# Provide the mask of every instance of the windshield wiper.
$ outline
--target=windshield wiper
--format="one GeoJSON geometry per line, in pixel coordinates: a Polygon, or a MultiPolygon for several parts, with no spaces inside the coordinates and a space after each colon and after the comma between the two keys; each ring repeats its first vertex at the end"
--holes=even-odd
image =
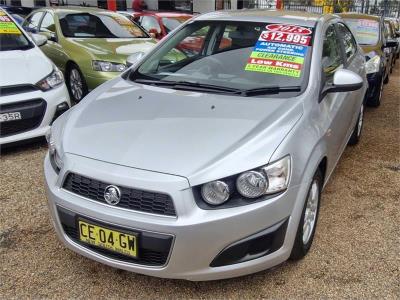
{"type": "Polygon", "coordinates": [[[156,80],[140,79],[136,79],[135,82],[144,84],[164,86],[168,86],[173,87],[177,89],[185,89],[190,88],[191,90],[204,91],[210,91],[222,93],[235,94],[241,94],[244,90],[233,88],[220,86],[189,81],[176,81],[156,80]]]}
{"type": "Polygon", "coordinates": [[[173,87],[177,89],[185,89],[190,88],[191,90],[204,91],[211,91],[220,93],[238,95],[246,97],[247,96],[252,96],[268,94],[277,94],[283,92],[301,92],[301,86],[288,86],[284,87],[274,86],[257,88],[249,89],[240,89],[220,86],[189,81],[172,81],[160,80],[140,79],[136,79],[135,82],[144,84],[164,86],[168,86],[173,87]]]}
{"type": "Polygon", "coordinates": [[[269,94],[277,94],[283,92],[300,92],[301,90],[301,86],[282,86],[284,87],[276,86],[269,86],[271,87],[266,87],[256,88],[244,90],[242,92],[244,96],[251,96],[269,94]]]}

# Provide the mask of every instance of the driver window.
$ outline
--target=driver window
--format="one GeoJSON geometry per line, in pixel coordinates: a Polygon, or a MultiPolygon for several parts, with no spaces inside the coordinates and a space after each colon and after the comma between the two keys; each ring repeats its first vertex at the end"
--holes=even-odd
{"type": "Polygon", "coordinates": [[[323,71],[326,77],[331,76],[337,68],[341,66],[343,62],[342,59],[339,42],[338,41],[337,34],[335,30],[334,25],[330,25],[326,31],[324,38],[323,45],[322,61],[322,65],[323,71]]]}
{"type": "Polygon", "coordinates": [[[55,33],[55,25],[53,16],[49,13],[46,13],[46,14],[41,23],[40,27],[40,31],[42,32],[46,32],[55,33]]]}
{"type": "Polygon", "coordinates": [[[207,35],[210,29],[210,26],[204,26],[194,32],[181,41],[177,46],[169,51],[160,61],[161,66],[163,66],[175,63],[188,58],[196,56],[201,54],[207,35]]]}

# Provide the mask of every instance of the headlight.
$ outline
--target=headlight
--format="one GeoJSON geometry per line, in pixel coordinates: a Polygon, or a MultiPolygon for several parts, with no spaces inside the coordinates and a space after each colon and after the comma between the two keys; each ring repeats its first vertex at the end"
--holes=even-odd
{"type": "Polygon", "coordinates": [[[238,194],[247,199],[255,199],[270,194],[281,192],[288,188],[291,170],[291,159],[289,155],[277,161],[265,166],[223,179],[204,184],[201,188],[201,195],[204,201],[212,205],[219,205],[224,203],[231,199],[238,198],[238,194]]]}
{"type": "Polygon", "coordinates": [[[366,73],[369,74],[379,72],[380,66],[381,61],[380,56],[377,55],[368,60],[365,64],[366,73]]]}
{"type": "Polygon", "coordinates": [[[268,182],[266,176],[260,172],[254,171],[250,171],[242,174],[237,178],[236,185],[239,193],[243,196],[249,198],[256,198],[261,196],[266,193],[268,186],[268,182]]]}
{"type": "Polygon", "coordinates": [[[36,84],[41,90],[46,91],[58,86],[64,82],[64,80],[62,72],[56,68],[55,68],[50,75],[49,75],[45,78],[41,80],[37,83],[36,84]]]}
{"type": "Polygon", "coordinates": [[[213,181],[215,182],[210,182],[202,186],[201,191],[202,196],[204,200],[208,203],[212,205],[219,205],[225,202],[229,199],[230,194],[229,189],[229,187],[225,182],[221,181],[213,181]]]}
{"type": "Polygon", "coordinates": [[[290,167],[291,161],[290,156],[283,157],[284,158],[262,168],[264,174],[267,176],[269,185],[266,193],[269,194],[276,193],[286,189],[288,187],[290,175],[291,165],[290,167]]]}
{"type": "Polygon", "coordinates": [[[62,169],[63,165],[63,161],[61,156],[60,155],[59,151],[57,151],[55,142],[53,138],[51,132],[51,128],[46,134],[46,139],[48,144],[49,152],[49,156],[51,164],[55,172],[58,174],[61,169],[62,169]]]}
{"type": "Polygon", "coordinates": [[[93,68],[95,71],[110,72],[122,72],[126,69],[126,65],[125,64],[109,62],[107,61],[103,61],[93,60],[92,63],[93,68]]]}

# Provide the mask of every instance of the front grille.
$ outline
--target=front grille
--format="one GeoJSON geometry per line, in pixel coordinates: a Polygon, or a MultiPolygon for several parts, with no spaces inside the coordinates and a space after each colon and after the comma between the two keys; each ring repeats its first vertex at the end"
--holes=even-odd
{"type": "Polygon", "coordinates": [[[12,86],[4,86],[0,87],[0,96],[5,96],[17,94],[26,93],[35,91],[39,90],[39,88],[33,85],[14,85],[12,86]]]}
{"type": "Polygon", "coordinates": [[[46,109],[46,102],[41,99],[35,99],[33,100],[4,104],[0,105],[0,114],[4,113],[8,113],[19,112],[22,119],[18,120],[2,122],[0,124],[0,137],[4,137],[10,135],[21,133],[38,127],[41,123],[43,119],[46,109]]]}
{"type": "MultiPolygon", "coordinates": [[[[62,226],[65,234],[76,243],[84,247],[109,258],[125,262],[151,266],[164,266],[167,262],[172,243],[173,237],[155,233],[139,232],[139,239],[138,258],[134,258],[91,245],[84,243],[79,240],[79,235],[77,225],[77,221],[78,215],[65,209],[58,207],[57,209],[62,226]]],[[[107,228],[108,224],[102,224],[96,221],[93,221],[94,224],[98,224],[107,228]]]]}
{"type": "MultiPolygon", "coordinates": [[[[169,195],[145,191],[129,188],[119,186],[121,193],[121,198],[119,203],[114,207],[117,207],[139,211],[161,215],[176,216],[176,214],[172,200],[169,195]]],[[[103,203],[107,204],[104,198],[104,194],[105,188],[111,184],[85,177],[74,173],[69,173],[64,181],[63,188],[77,195],[103,203]]]]}

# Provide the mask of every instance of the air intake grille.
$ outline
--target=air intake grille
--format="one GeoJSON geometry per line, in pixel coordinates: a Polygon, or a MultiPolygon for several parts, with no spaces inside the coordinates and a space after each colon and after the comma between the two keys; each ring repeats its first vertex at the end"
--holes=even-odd
{"type": "MultiPolygon", "coordinates": [[[[176,214],[172,200],[169,195],[145,191],[118,186],[121,192],[121,201],[115,206],[117,207],[139,211],[161,215],[176,216],[176,214]]],[[[111,184],[85,177],[74,173],[69,173],[64,181],[63,188],[73,193],[92,200],[107,204],[104,198],[104,194],[105,188],[111,184]]]]}

